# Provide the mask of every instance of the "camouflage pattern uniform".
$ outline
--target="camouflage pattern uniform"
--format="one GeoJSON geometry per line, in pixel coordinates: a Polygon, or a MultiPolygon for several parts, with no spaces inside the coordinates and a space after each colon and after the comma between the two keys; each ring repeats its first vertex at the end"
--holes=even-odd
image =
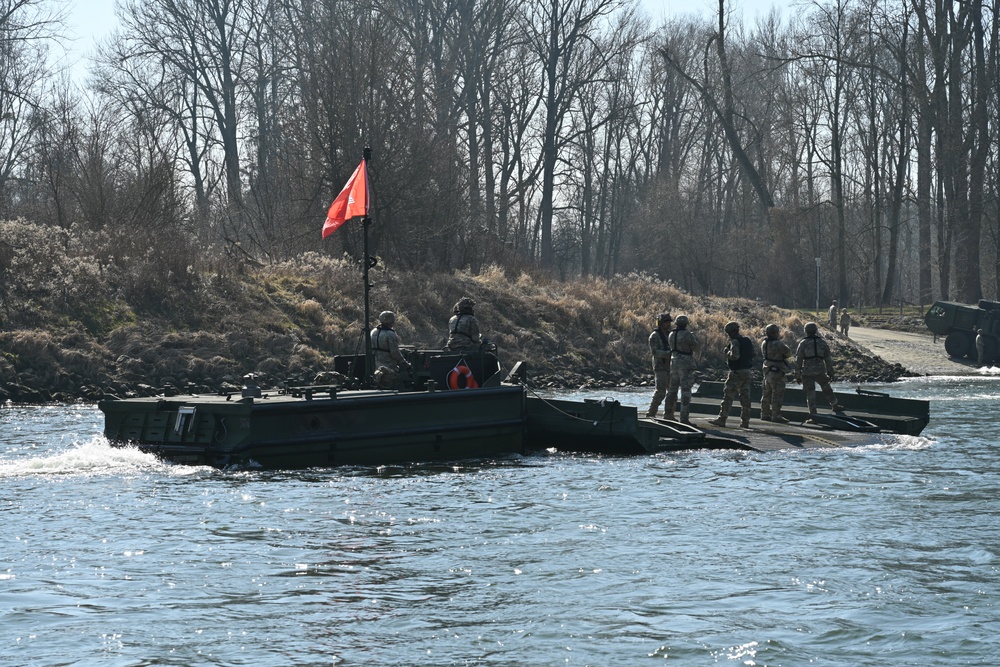
{"type": "Polygon", "coordinates": [[[750,387],[752,378],[753,344],[748,337],[739,334],[739,325],[733,321],[726,325],[726,333],[730,336],[730,340],[724,352],[730,370],[726,381],[718,418],[709,422],[724,427],[734,400],[738,395],[741,407],[741,425],[745,428],[749,426],[751,408],[750,387]]]}
{"type": "Polygon", "coordinates": [[[849,312],[845,309],[840,316],[840,329],[843,336],[849,338],[848,334],[851,323],[851,318],[849,312]]]}
{"type": "Polygon", "coordinates": [[[670,333],[668,337],[668,342],[672,352],[670,371],[670,381],[666,398],[665,419],[674,420],[674,409],[677,401],[678,391],[680,389],[680,421],[684,423],[690,423],[689,418],[692,390],[695,379],[694,373],[697,367],[693,354],[699,350],[699,343],[696,337],[686,329],[688,317],[681,315],[674,321],[678,328],[670,333]]]}
{"type": "Polygon", "coordinates": [[[769,421],[786,422],[787,420],[780,414],[783,403],[783,397],[786,386],[786,375],[790,368],[789,360],[792,355],[791,349],[778,337],[780,332],[775,325],[770,325],[775,327],[774,337],[767,337],[761,341],[761,354],[763,358],[763,386],[761,404],[761,419],[769,421]]]}
{"type": "Polygon", "coordinates": [[[818,336],[816,323],[810,323],[806,325],[807,336],[799,343],[796,353],[796,364],[797,374],[801,380],[807,403],[810,416],[814,416],[817,412],[815,385],[818,383],[824,395],[829,402],[833,411],[839,411],[843,408],[837,404],[835,396],[829,381],[834,372],[830,350],[828,344],[818,336]]]}
{"type": "Polygon", "coordinates": [[[390,388],[394,386],[398,378],[400,368],[410,369],[410,365],[400,352],[398,336],[392,327],[396,317],[391,311],[384,311],[379,315],[380,324],[370,332],[371,343],[374,355],[375,374],[376,384],[381,388],[390,388]]]}
{"type": "Polygon", "coordinates": [[[475,301],[468,297],[463,297],[454,306],[454,315],[450,318],[448,326],[449,337],[446,346],[448,350],[463,352],[470,352],[478,350],[482,342],[478,322],[474,314],[475,301]]]}
{"type": "MultiPolygon", "coordinates": [[[[648,343],[652,357],[652,365],[655,381],[655,388],[651,403],[646,413],[646,418],[655,418],[660,404],[666,396],[670,378],[671,353],[667,339],[670,329],[672,318],[669,314],[660,314],[657,319],[657,327],[649,336],[648,343]]],[[[672,411],[668,407],[667,414],[672,411]]]]}

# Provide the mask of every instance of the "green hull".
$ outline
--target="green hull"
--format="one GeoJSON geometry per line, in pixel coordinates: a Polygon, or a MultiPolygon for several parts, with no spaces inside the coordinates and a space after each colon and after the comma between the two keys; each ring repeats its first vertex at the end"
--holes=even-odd
{"type": "Polygon", "coordinates": [[[395,392],[391,391],[343,391],[321,399],[319,391],[306,395],[267,394],[260,397],[190,396],[105,400],[99,404],[106,417],[105,434],[112,443],[133,445],[177,462],[221,466],[251,462],[266,468],[297,468],[357,464],[362,465],[502,456],[524,452],[525,409],[523,389],[515,385],[464,391],[395,392]]]}
{"type": "MultiPolygon", "coordinates": [[[[234,464],[280,469],[486,458],[553,448],[565,451],[628,455],[688,449],[773,449],[785,447],[845,446],[869,443],[884,433],[918,435],[929,421],[929,402],[872,393],[836,394],[847,413],[832,414],[826,409],[809,428],[756,422],[755,430],[717,430],[702,421],[693,426],[665,420],[640,418],[637,409],[610,399],[575,401],[528,397],[520,385],[503,385],[466,390],[382,391],[339,391],[326,387],[310,387],[255,396],[188,396],[105,400],[99,404],[106,417],[105,434],[113,444],[132,445],[174,461],[222,467],[234,464]]],[[[723,383],[702,382],[691,404],[691,414],[717,415],[724,387],[723,383]]],[[[809,416],[801,389],[788,389],[782,413],[793,422],[803,423],[809,416]]],[[[751,418],[759,420],[759,387],[753,388],[751,418]]],[[[738,424],[739,406],[735,406],[731,419],[738,424]]]]}
{"type": "MultiPolygon", "coordinates": [[[[882,393],[864,391],[859,388],[855,393],[835,392],[837,400],[845,409],[841,415],[832,415],[824,397],[817,391],[818,420],[831,428],[845,431],[891,433],[918,436],[930,421],[930,402],[925,400],[896,398],[882,393]]],[[[702,382],[692,399],[691,412],[696,413],[717,415],[724,392],[724,382],[702,382]]],[[[804,391],[800,388],[788,387],[785,392],[782,410],[782,415],[794,422],[802,422],[810,417],[804,391]]],[[[760,409],[761,387],[756,385],[751,388],[751,418],[760,419],[760,409]]],[[[739,421],[740,406],[737,398],[734,402],[729,419],[739,421]]]]}

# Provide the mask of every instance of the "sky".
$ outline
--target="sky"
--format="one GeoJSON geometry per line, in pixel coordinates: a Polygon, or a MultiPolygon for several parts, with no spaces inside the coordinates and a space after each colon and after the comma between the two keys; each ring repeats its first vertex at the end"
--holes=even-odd
{"type": "MultiPolygon", "coordinates": [[[[67,3],[67,26],[71,42],[70,57],[74,62],[73,71],[85,73],[88,68],[87,57],[93,54],[96,44],[110,33],[116,25],[115,0],[62,0],[67,3]]],[[[644,8],[654,22],[673,16],[688,14],[715,14],[718,0],[641,0],[644,8]]],[[[790,5],[789,0],[727,0],[734,10],[741,11],[745,19],[751,19],[754,15],[765,14],[774,6],[785,9],[790,5]]]]}

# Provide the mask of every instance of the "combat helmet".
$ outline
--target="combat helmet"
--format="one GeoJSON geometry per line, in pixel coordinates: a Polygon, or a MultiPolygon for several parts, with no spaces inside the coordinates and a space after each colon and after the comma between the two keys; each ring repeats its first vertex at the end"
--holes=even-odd
{"type": "Polygon", "coordinates": [[[474,312],[475,302],[471,297],[463,297],[454,305],[454,314],[465,313],[470,314],[474,312]]]}
{"type": "Polygon", "coordinates": [[[777,339],[780,333],[780,327],[776,324],[773,323],[768,325],[765,329],[765,334],[767,338],[772,339],[777,339]]]}
{"type": "Polygon", "coordinates": [[[731,336],[739,332],[740,326],[737,322],[733,321],[729,321],[724,327],[725,333],[731,336]]]}
{"type": "Polygon", "coordinates": [[[818,332],[818,325],[814,322],[809,322],[805,324],[804,330],[807,335],[816,335],[818,332]]]}
{"type": "Polygon", "coordinates": [[[657,316],[656,320],[657,326],[661,326],[664,322],[669,323],[673,321],[673,317],[668,313],[662,313],[657,316]]]}
{"type": "Polygon", "coordinates": [[[395,314],[391,311],[382,311],[378,317],[380,324],[387,325],[392,325],[395,320],[395,314]]]}
{"type": "Polygon", "coordinates": [[[689,322],[689,318],[685,315],[680,315],[674,320],[674,324],[680,329],[685,329],[689,322]]]}

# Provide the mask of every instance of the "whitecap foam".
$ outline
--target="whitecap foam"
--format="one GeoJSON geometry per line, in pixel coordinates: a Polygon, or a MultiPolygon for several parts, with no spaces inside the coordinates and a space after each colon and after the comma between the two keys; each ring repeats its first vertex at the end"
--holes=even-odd
{"type": "Polygon", "coordinates": [[[67,448],[52,455],[0,461],[0,479],[30,475],[118,475],[130,473],[157,471],[161,472],[180,467],[163,462],[152,454],[142,452],[133,447],[112,447],[104,436],[97,436],[83,443],[75,442],[67,448]]]}

